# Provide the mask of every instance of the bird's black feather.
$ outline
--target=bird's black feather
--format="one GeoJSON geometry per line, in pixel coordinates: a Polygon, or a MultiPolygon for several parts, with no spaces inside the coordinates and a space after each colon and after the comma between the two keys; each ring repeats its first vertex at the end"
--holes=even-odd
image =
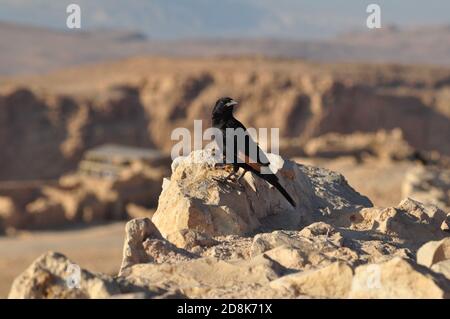
{"type": "Polygon", "coordinates": [[[276,188],[286,199],[294,207],[296,207],[294,200],[280,184],[278,178],[275,174],[266,172],[262,173],[263,169],[268,170],[270,164],[269,160],[265,154],[251,137],[246,128],[241,122],[234,118],[233,113],[233,107],[236,103],[230,98],[222,98],[217,101],[212,114],[212,121],[213,127],[218,128],[222,133],[222,152],[227,161],[235,167],[242,168],[246,171],[251,171],[261,178],[265,180],[276,188]],[[227,135],[226,129],[233,129],[240,134],[234,135],[234,149],[232,153],[227,155],[227,135]],[[246,142],[239,143],[239,139],[246,142]]]}

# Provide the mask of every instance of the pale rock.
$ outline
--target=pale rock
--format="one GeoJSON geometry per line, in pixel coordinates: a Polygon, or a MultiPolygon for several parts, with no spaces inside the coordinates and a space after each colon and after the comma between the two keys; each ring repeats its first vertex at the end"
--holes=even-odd
{"type": "Polygon", "coordinates": [[[269,282],[283,275],[285,271],[283,267],[266,256],[261,255],[256,258],[249,260],[225,261],[210,257],[199,258],[172,264],[162,263],[164,264],[138,264],[131,267],[121,279],[135,286],[145,288],[152,285],[163,287],[170,290],[174,289],[178,289],[186,296],[190,298],[216,298],[225,296],[231,293],[236,297],[249,297],[259,288],[263,286],[267,286],[269,282]]]}
{"type": "Polygon", "coordinates": [[[145,288],[134,285],[130,282],[124,281],[122,277],[114,277],[103,274],[92,273],[80,267],[60,253],[53,252],[49,252],[44,254],[37,259],[21,274],[15,279],[10,290],[8,298],[13,299],[91,299],[118,298],[123,298],[127,296],[131,298],[180,298],[185,297],[175,289],[170,291],[161,287],[149,284],[145,288]]]}
{"type": "Polygon", "coordinates": [[[417,253],[417,263],[427,267],[430,267],[435,264],[442,261],[450,260],[450,236],[440,241],[432,241],[427,243],[420,248],[417,253]]]}
{"type": "Polygon", "coordinates": [[[305,258],[302,255],[299,250],[286,245],[282,245],[263,253],[271,259],[277,262],[281,265],[286,268],[291,269],[301,270],[305,266],[306,262],[305,258]]]}
{"type": "Polygon", "coordinates": [[[309,241],[297,236],[297,234],[293,232],[283,231],[275,231],[271,233],[266,233],[258,234],[254,237],[251,248],[252,257],[277,247],[282,246],[293,247],[302,249],[302,251],[306,251],[305,246],[310,245],[310,241],[309,241]]]}
{"type": "Polygon", "coordinates": [[[176,246],[180,248],[191,250],[193,248],[197,246],[204,247],[209,247],[214,245],[218,243],[218,242],[206,234],[198,232],[194,230],[188,229],[184,229],[174,233],[170,233],[167,237],[167,240],[172,243],[176,246]]]}
{"type": "Polygon", "coordinates": [[[436,298],[450,298],[450,282],[443,277],[437,275],[424,266],[418,265],[411,261],[399,257],[395,257],[385,263],[363,265],[356,268],[349,296],[351,298],[416,298],[421,299],[436,298]]]}
{"type": "Polygon", "coordinates": [[[152,219],[163,236],[185,229],[190,229],[213,236],[234,234],[239,235],[247,234],[261,227],[270,229],[279,228],[296,229],[303,223],[308,224],[330,214],[353,210],[371,205],[370,201],[353,190],[347,183],[343,176],[327,170],[299,165],[272,154],[268,154],[281,183],[296,201],[298,207],[294,210],[280,193],[266,182],[248,172],[243,180],[243,187],[227,183],[216,182],[215,178],[222,178],[227,174],[226,170],[214,168],[214,155],[208,151],[194,151],[188,156],[177,160],[174,164],[171,179],[165,179],[157,210],[152,219]]]}
{"type": "Polygon", "coordinates": [[[430,223],[438,227],[440,227],[443,221],[447,220],[447,215],[444,211],[434,204],[418,201],[408,197],[400,202],[400,203],[397,207],[401,210],[405,211],[417,217],[421,222],[430,223]]]}
{"type": "Polygon", "coordinates": [[[247,259],[251,259],[251,249],[253,238],[247,236],[229,235],[227,236],[222,236],[214,237],[214,239],[218,241],[218,244],[207,248],[202,250],[202,256],[209,257],[213,257],[224,260],[247,259]]]}
{"type": "Polygon", "coordinates": [[[150,237],[157,238],[162,238],[159,232],[149,218],[138,218],[130,221],[126,224],[125,231],[125,237],[123,251],[123,256],[122,263],[119,274],[123,272],[127,268],[135,264],[149,262],[149,257],[144,248],[143,244],[145,240],[150,237]]]}
{"type": "Polygon", "coordinates": [[[415,247],[431,240],[439,240],[445,237],[445,233],[441,229],[440,225],[445,216],[442,211],[435,206],[425,205],[408,198],[404,200],[396,207],[380,208],[376,207],[368,208],[364,208],[355,212],[333,216],[330,223],[337,227],[343,227],[363,233],[375,235],[386,235],[399,242],[407,241],[415,247]]]}
{"type": "Polygon", "coordinates": [[[336,262],[321,268],[302,272],[298,272],[290,275],[285,276],[271,282],[270,287],[277,290],[283,290],[292,291],[294,295],[306,295],[315,297],[330,298],[346,298],[349,294],[352,283],[353,272],[352,268],[345,263],[341,262],[336,262]]]}
{"type": "MultiPolygon", "coordinates": [[[[355,263],[358,259],[358,253],[347,247],[341,247],[342,239],[341,235],[330,228],[330,232],[334,235],[329,237],[322,235],[308,237],[302,235],[302,232],[311,235],[308,231],[277,231],[270,233],[257,234],[253,239],[250,249],[251,256],[256,256],[260,254],[265,254],[287,268],[302,269],[309,269],[315,267],[327,265],[336,261],[344,261],[350,264],[355,263]]],[[[313,231],[320,225],[316,225],[312,227],[313,231]]]]}
{"type": "Polygon", "coordinates": [[[335,228],[328,224],[323,222],[318,222],[311,224],[304,228],[299,232],[299,235],[309,238],[313,238],[316,237],[321,238],[325,240],[329,240],[335,244],[339,247],[343,245],[343,239],[342,234],[335,230],[335,228]]]}
{"type": "Polygon", "coordinates": [[[191,252],[177,247],[173,244],[164,239],[155,239],[147,238],[143,243],[143,247],[146,254],[147,263],[154,263],[161,264],[163,263],[170,264],[176,263],[182,261],[190,260],[194,258],[198,258],[198,254],[197,256],[192,248],[191,252]]]}
{"type": "Polygon", "coordinates": [[[450,279],[450,259],[446,259],[448,260],[441,261],[436,263],[431,266],[431,270],[435,271],[434,272],[443,274],[449,281],[450,279]]]}
{"type": "Polygon", "coordinates": [[[119,273],[122,277],[129,269],[133,265],[145,263],[175,263],[181,261],[189,260],[197,256],[183,249],[178,248],[173,244],[164,239],[149,218],[137,218],[127,222],[125,229],[125,238],[123,252],[122,264],[119,273]]]}
{"type": "Polygon", "coordinates": [[[44,299],[91,298],[107,298],[120,293],[119,285],[114,281],[112,277],[100,274],[95,274],[81,268],[79,280],[79,288],[69,288],[68,281],[74,273],[70,268],[74,263],[61,254],[52,252],[48,252],[37,259],[20,275],[13,282],[8,298],[15,299],[44,299]]]}
{"type": "Polygon", "coordinates": [[[378,240],[361,240],[357,243],[358,247],[357,250],[359,254],[359,258],[358,263],[362,264],[371,263],[380,263],[385,262],[395,257],[402,257],[402,258],[414,260],[415,258],[414,254],[415,250],[408,248],[403,248],[404,245],[401,243],[397,243],[390,238],[385,236],[382,236],[386,238],[381,238],[378,240]]]}

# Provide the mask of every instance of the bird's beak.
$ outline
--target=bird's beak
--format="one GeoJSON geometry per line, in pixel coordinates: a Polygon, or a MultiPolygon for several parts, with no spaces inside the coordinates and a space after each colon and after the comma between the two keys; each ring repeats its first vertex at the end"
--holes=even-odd
{"type": "Polygon", "coordinates": [[[230,107],[234,106],[238,104],[239,103],[233,100],[229,102],[224,106],[230,107]]]}

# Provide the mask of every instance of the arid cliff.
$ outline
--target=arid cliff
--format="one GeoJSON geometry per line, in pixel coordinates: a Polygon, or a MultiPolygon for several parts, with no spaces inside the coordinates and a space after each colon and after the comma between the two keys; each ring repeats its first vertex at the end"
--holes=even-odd
{"type": "Polygon", "coordinates": [[[278,127],[286,149],[292,155],[303,155],[303,145],[312,138],[331,132],[349,134],[356,131],[369,132],[399,128],[407,142],[414,148],[429,151],[433,150],[449,155],[450,117],[450,70],[424,67],[406,67],[383,65],[321,65],[289,60],[243,59],[182,59],[138,58],[117,63],[70,69],[40,77],[23,77],[0,81],[0,180],[53,179],[74,168],[84,151],[90,147],[111,141],[134,146],[154,146],[168,152],[173,144],[169,135],[175,127],[192,128],[194,119],[205,119],[204,127],[208,127],[212,105],[218,96],[230,95],[242,102],[236,114],[249,127],[278,127]]]}

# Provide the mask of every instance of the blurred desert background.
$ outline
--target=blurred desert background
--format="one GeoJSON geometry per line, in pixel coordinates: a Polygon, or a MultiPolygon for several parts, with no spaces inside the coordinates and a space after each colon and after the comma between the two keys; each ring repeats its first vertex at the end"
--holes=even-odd
{"type": "Polygon", "coordinates": [[[378,1],[382,9],[382,29],[369,30],[365,25],[367,3],[363,1],[254,1],[188,2],[180,1],[78,1],[82,9],[82,30],[65,29],[67,1],[0,1],[0,297],[6,297],[13,281],[36,257],[49,250],[62,252],[84,267],[113,275],[119,271],[125,222],[136,217],[151,217],[157,208],[163,177],[170,176],[171,131],[179,126],[192,129],[194,120],[201,119],[209,124],[212,107],[218,96],[231,96],[240,102],[236,115],[248,127],[280,127],[280,155],[298,162],[326,168],[343,174],[351,186],[380,207],[396,206],[405,197],[436,205],[448,214],[450,210],[450,18],[450,4],[445,1],[378,1]]]}

